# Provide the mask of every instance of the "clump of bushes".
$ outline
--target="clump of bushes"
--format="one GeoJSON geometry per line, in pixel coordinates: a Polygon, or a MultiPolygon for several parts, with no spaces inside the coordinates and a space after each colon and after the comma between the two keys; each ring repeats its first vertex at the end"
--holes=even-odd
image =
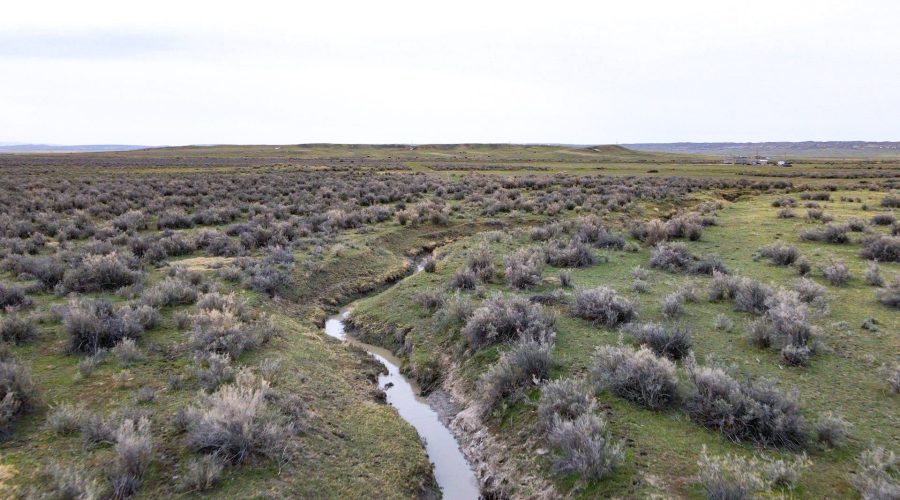
{"type": "Polygon", "coordinates": [[[78,265],[65,274],[63,284],[66,290],[78,292],[95,292],[107,290],[113,290],[139,282],[142,278],[142,272],[131,269],[130,260],[120,254],[115,252],[104,255],[86,255],[78,265]]]}
{"type": "Polygon", "coordinates": [[[32,305],[31,299],[26,295],[25,290],[20,287],[7,287],[0,283],[0,310],[20,308],[28,307],[32,305]]]}
{"type": "Polygon", "coordinates": [[[877,225],[887,226],[892,224],[897,220],[893,213],[881,213],[874,215],[871,219],[872,224],[877,225]]]}
{"type": "Polygon", "coordinates": [[[819,329],[810,323],[808,309],[797,292],[782,290],[766,301],[767,310],[763,316],[750,324],[749,335],[752,343],[760,347],[773,347],[780,348],[786,362],[791,365],[799,365],[804,366],[808,364],[809,358],[817,349],[818,339],[821,335],[819,329]]]}
{"type": "Polygon", "coordinates": [[[832,224],[828,224],[821,228],[811,229],[801,232],[800,238],[804,240],[822,242],[834,244],[844,244],[849,242],[848,229],[846,226],[837,226],[832,224]]]}
{"type": "Polygon", "coordinates": [[[709,455],[704,444],[698,461],[699,473],[698,478],[706,491],[708,499],[725,500],[741,500],[762,497],[771,490],[776,488],[787,489],[795,488],[802,470],[811,463],[804,455],[792,461],[762,459],[754,457],[746,458],[736,455],[727,455],[718,457],[709,455]]]}
{"type": "Polygon", "coordinates": [[[34,321],[30,318],[24,318],[17,314],[9,314],[7,317],[0,320],[0,340],[11,343],[21,344],[37,338],[37,329],[34,321]]]}
{"type": "Polygon", "coordinates": [[[0,439],[8,432],[8,426],[21,415],[28,413],[35,409],[38,404],[39,396],[29,368],[14,359],[5,359],[0,355],[0,439]]]}
{"type": "Polygon", "coordinates": [[[69,348],[71,352],[95,353],[102,348],[111,348],[127,335],[124,321],[109,301],[102,299],[95,300],[85,299],[71,299],[63,315],[63,326],[69,337],[69,348]]]}
{"type": "Polygon", "coordinates": [[[485,417],[495,412],[502,403],[512,396],[519,393],[521,389],[547,378],[552,364],[550,354],[551,344],[527,339],[518,342],[511,350],[505,352],[501,357],[481,378],[478,383],[481,405],[481,414],[485,417]]]}
{"type": "Polygon", "coordinates": [[[583,382],[570,378],[548,382],[542,386],[538,409],[539,422],[542,428],[546,430],[551,429],[555,418],[572,420],[586,413],[590,413],[594,407],[594,401],[583,382]]]}
{"type": "Polygon", "coordinates": [[[851,274],[849,268],[843,260],[838,259],[829,261],[827,264],[820,266],[820,271],[829,283],[836,286],[844,286],[851,280],[851,274]]]}
{"type": "Polygon", "coordinates": [[[170,306],[193,304],[197,300],[198,292],[197,288],[190,283],[180,278],[171,277],[167,277],[162,281],[144,291],[141,296],[140,301],[155,308],[170,306]]]}
{"type": "Polygon", "coordinates": [[[677,292],[673,292],[663,297],[660,304],[663,315],[667,318],[674,318],[681,315],[683,312],[683,306],[684,300],[682,295],[677,292]]]}
{"type": "Polygon", "coordinates": [[[658,219],[653,219],[644,224],[637,224],[633,226],[630,231],[633,237],[648,245],[654,246],[660,243],[667,241],[669,235],[664,223],[658,219]]]}
{"type": "Polygon", "coordinates": [[[291,425],[266,400],[270,391],[268,382],[247,371],[241,371],[233,384],[224,385],[204,400],[200,405],[191,407],[186,414],[187,442],[190,447],[200,452],[215,455],[228,462],[236,464],[241,463],[254,456],[273,458],[284,450],[284,443],[291,430],[291,425]]]}
{"type": "Polygon", "coordinates": [[[572,314],[577,317],[610,327],[629,322],[636,317],[636,309],[633,302],[619,295],[614,289],[607,287],[599,287],[579,290],[576,294],[575,301],[572,307],[572,314]]]}
{"type": "Polygon", "coordinates": [[[814,429],[816,440],[820,443],[832,448],[837,448],[843,446],[849,437],[852,425],[840,416],[830,411],[820,415],[814,425],[814,429]]]}
{"type": "Polygon", "coordinates": [[[900,497],[900,460],[894,452],[881,447],[873,447],[862,452],[857,461],[859,469],[852,482],[863,499],[870,500],[895,499],[900,497]]]}
{"type": "Polygon", "coordinates": [[[576,473],[585,480],[599,480],[611,474],[614,469],[624,461],[624,441],[615,441],[607,429],[606,421],[595,414],[585,413],[571,420],[557,417],[548,434],[548,442],[558,451],[553,463],[555,470],[561,473],[576,473]]]}
{"type": "Polygon", "coordinates": [[[487,244],[483,241],[482,243],[470,252],[467,263],[467,269],[479,279],[482,281],[489,281],[495,276],[496,272],[493,262],[493,257],[487,244]]]}
{"type": "Polygon", "coordinates": [[[465,290],[473,290],[476,288],[478,281],[476,274],[470,269],[466,268],[456,272],[448,285],[450,289],[465,290]]]}
{"type": "Polygon", "coordinates": [[[501,342],[520,339],[542,342],[549,342],[554,336],[555,317],[539,304],[535,304],[520,296],[505,297],[501,296],[495,296],[485,301],[480,307],[476,309],[468,319],[463,329],[463,334],[472,348],[476,350],[501,342]]]}
{"type": "Polygon", "coordinates": [[[630,323],[625,328],[626,332],[633,337],[638,344],[649,347],[656,355],[666,357],[673,360],[682,359],[690,353],[692,346],[692,339],[689,331],[685,326],[672,324],[668,325],[653,323],[630,323]]]}
{"type": "Polygon", "coordinates": [[[894,236],[878,235],[865,238],[862,243],[861,256],[870,260],[876,260],[880,262],[900,262],[900,236],[894,236]]]}
{"type": "Polygon", "coordinates": [[[759,254],[763,257],[770,259],[773,264],[784,266],[793,264],[800,256],[800,254],[796,247],[781,243],[774,243],[759,249],[759,254]]]}
{"type": "Polygon", "coordinates": [[[574,237],[569,243],[560,240],[556,240],[548,244],[544,250],[545,259],[547,263],[556,267],[587,267],[592,265],[596,262],[596,258],[589,245],[574,237]]]}
{"type": "Polygon", "coordinates": [[[110,477],[114,498],[126,498],[135,494],[138,490],[144,475],[153,457],[153,447],[149,421],[145,416],[137,420],[125,419],[115,433],[115,441],[116,461],[110,477]]]}
{"type": "Polygon", "coordinates": [[[223,463],[217,456],[211,455],[205,455],[196,459],[192,459],[188,463],[185,471],[183,472],[179,486],[182,491],[194,493],[208,491],[212,489],[220,482],[223,469],[223,463]]]}
{"type": "Polygon", "coordinates": [[[471,299],[467,296],[457,292],[444,296],[442,303],[433,316],[435,324],[439,330],[445,330],[451,326],[455,327],[463,325],[467,322],[474,312],[475,307],[471,299]]]}
{"type": "Polygon", "coordinates": [[[536,286],[541,283],[544,264],[544,257],[542,253],[533,249],[520,249],[505,259],[505,274],[507,282],[513,289],[524,289],[536,286]]]}
{"type": "Polygon", "coordinates": [[[880,269],[876,261],[870,261],[864,274],[864,280],[866,284],[879,287],[884,285],[884,280],[880,272],[880,269]]]}
{"type": "Polygon", "coordinates": [[[896,276],[885,288],[881,289],[876,292],[876,297],[879,302],[884,305],[896,309],[900,309],[900,276],[896,276]]]}
{"type": "Polygon", "coordinates": [[[234,359],[246,350],[252,349],[260,344],[261,340],[252,326],[242,321],[240,317],[232,310],[202,309],[192,316],[192,329],[189,335],[189,342],[194,350],[222,353],[227,353],[234,359]]]}
{"type": "Polygon", "coordinates": [[[694,256],[683,243],[665,243],[657,246],[652,253],[649,262],[649,267],[672,272],[688,272],[694,274],[711,275],[715,272],[727,274],[727,269],[721,261],[715,256],[708,256],[701,258],[694,256]]]}
{"type": "Polygon", "coordinates": [[[771,287],[746,277],[738,276],[731,276],[719,273],[714,273],[710,284],[709,297],[710,301],[729,300],[734,300],[735,310],[757,314],[765,313],[766,307],[766,300],[773,295],[771,287]]]}
{"type": "Polygon", "coordinates": [[[686,269],[693,264],[695,258],[684,244],[678,243],[658,245],[652,252],[649,262],[649,267],[672,272],[678,272],[686,269]]]}
{"type": "Polygon", "coordinates": [[[661,410],[677,404],[679,400],[675,365],[666,358],[657,357],[650,349],[643,347],[636,351],[627,347],[603,346],[597,349],[589,369],[592,383],[597,391],[609,390],[620,397],[651,410],[661,410]]]}
{"type": "Polygon", "coordinates": [[[900,208],[900,195],[894,194],[886,194],[882,199],[880,203],[882,207],[891,208],[900,208]]]}
{"type": "Polygon", "coordinates": [[[807,442],[810,428],[802,415],[796,395],[788,395],[779,390],[773,381],[764,379],[737,381],[720,368],[696,366],[690,366],[688,371],[695,390],[686,403],[687,411],[693,420],[704,427],[717,430],[730,439],[751,442],[764,446],[782,447],[792,449],[802,448],[807,442]]]}

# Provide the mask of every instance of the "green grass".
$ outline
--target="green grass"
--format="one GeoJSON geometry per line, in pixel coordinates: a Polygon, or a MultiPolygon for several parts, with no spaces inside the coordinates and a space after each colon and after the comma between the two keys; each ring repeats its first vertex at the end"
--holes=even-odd
{"type": "MultiPolygon", "coordinates": [[[[823,328],[826,351],[816,356],[808,369],[782,366],[778,351],[757,349],[744,338],[745,323],[753,316],[734,311],[730,303],[710,303],[704,300],[709,279],[651,270],[651,293],[639,294],[630,291],[631,269],[640,264],[646,267],[650,252],[603,252],[609,261],[571,272],[577,287],[611,286],[638,302],[641,320],[662,321],[659,300],[689,281],[700,287],[704,301],[686,304],[686,313],[679,320],[691,327],[698,359],[714,356],[749,374],[776,378],[783,389],[797,388],[808,419],[812,422],[821,411],[836,410],[855,425],[850,444],[839,450],[810,449],[813,465],[803,474],[802,486],[791,494],[805,498],[854,495],[849,480],[857,453],[872,443],[896,448],[900,440],[900,400],[887,394],[887,384],[877,368],[896,361],[900,346],[898,314],[876,302],[873,287],[864,284],[861,277],[866,264],[859,256],[859,244],[831,245],[800,241],[798,233],[812,224],[802,219],[778,219],[771,204],[776,195],[743,198],[719,211],[719,225],[707,229],[701,241],[687,243],[694,254],[718,254],[732,271],[777,286],[788,287],[798,276],[794,268],[776,266],[753,257],[758,248],[777,239],[796,246],[814,266],[834,257],[846,260],[855,276],[847,287],[828,286],[832,314],[816,323],[823,328]],[[736,326],[731,333],[714,330],[713,321],[718,313],[731,318],[736,326]],[[859,328],[866,318],[877,318],[882,330],[876,334],[859,328]]],[[[752,446],[733,443],[715,433],[695,425],[680,409],[659,413],[643,410],[605,393],[598,396],[616,436],[628,439],[627,463],[614,477],[596,484],[582,484],[573,477],[554,476],[548,458],[538,462],[561,491],[586,499],[599,495],[642,496],[652,493],[702,497],[702,491],[692,483],[701,446],[706,445],[712,453],[753,453],[752,446]]],[[[430,314],[415,302],[416,294],[443,286],[456,270],[464,266],[466,251],[483,238],[475,236],[441,248],[437,274],[419,273],[385,292],[358,302],[352,314],[365,331],[384,332],[381,343],[393,345],[389,333],[397,329],[407,331],[406,342],[411,345],[408,372],[416,376],[418,365],[440,364],[448,356],[462,363],[463,375],[474,391],[474,382],[498,356],[496,348],[485,349],[471,358],[462,355],[458,331],[435,329],[430,314]]],[[[568,315],[564,307],[559,307],[554,377],[582,376],[596,346],[619,342],[619,331],[596,327],[568,315]]],[[[534,401],[513,405],[491,424],[496,432],[516,442],[534,426],[534,401]]],[[[833,201],[823,205],[839,222],[851,216],[869,219],[873,212],[863,212],[860,203],[833,201]]],[[[502,267],[502,256],[519,247],[531,244],[522,233],[513,233],[510,239],[490,244],[498,268],[502,267]]],[[[881,197],[875,192],[838,192],[831,197],[858,196],[873,206],[881,197]]],[[[557,268],[545,269],[545,283],[534,291],[553,290],[557,268]]],[[[484,284],[484,295],[509,292],[504,283],[484,284]]],[[[528,440],[520,442],[522,453],[534,454],[541,443],[528,440]]],[[[880,264],[885,277],[900,273],[899,264],[880,264]]],[[[813,279],[825,283],[816,270],[813,279]]]]}

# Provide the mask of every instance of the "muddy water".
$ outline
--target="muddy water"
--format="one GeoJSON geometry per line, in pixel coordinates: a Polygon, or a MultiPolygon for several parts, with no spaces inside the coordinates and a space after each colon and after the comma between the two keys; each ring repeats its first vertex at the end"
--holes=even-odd
{"type": "Polygon", "coordinates": [[[349,308],[328,319],[325,324],[325,333],[334,338],[347,342],[364,350],[375,358],[388,369],[388,373],[379,375],[378,382],[379,386],[386,394],[388,403],[396,408],[401,417],[414,427],[424,442],[426,452],[434,467],[434,475],[445,499],[477,499],[479,495],[478,483],[474,473],[461,451],[455,437],[441,421],[437,413],[420,394],[420,387],[400,373],[401,361],[389,351],[380,347],[361,342],[347,335],[344,321],[349,313],[349,308]]]}

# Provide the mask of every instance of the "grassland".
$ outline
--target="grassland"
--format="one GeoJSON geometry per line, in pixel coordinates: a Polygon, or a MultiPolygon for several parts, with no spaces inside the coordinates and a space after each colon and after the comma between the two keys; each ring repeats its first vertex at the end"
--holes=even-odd
{"type": "MultiPolygon", "coordinates": [[[[571,300],[580,289],[607,285],[635,303],[639,321],[676,322],[691,329],[694,355],[700,364],[721,363],[742,376],[774,378],[781,390],[797,389],[803,416],[812,423],[826,411],[836,411],[854,426],[846,444],[832,449],[812,441],[803,449],[810,461],[794,487],[770,491],[799,498],[854,497],[858,455],[872,446],[900,450],[900,396],[892,394],[887,372],[900,363],[900,321],[896,310],[876,301],[877,288],[863,281],[868,262],[860,256],[862,238],[890,234],[892,226],[867,223],[864,232],[851,232],[849,244],[831,244],[801,239],[800,232],[826,224],[804,216],[802,193],[827,192],[829,200],[815,202],[839,224],[892,212],[880,202],[900,187],[900,164],[889,162],[799,163],[789,169],[719,165],[705,157],[635,152],[616,147],[574,148],[547,146],[305,146],[231,146],[67,155],[0,155],[3,200],[1,285],[22,290],[28,300],[9,305],[2,318],[29,318],[38,335],[20,343],[4,342],[7,358],[27,367],[36,385],[37,404],[11,418],[0,444],[0,495],[12,497],[60,492],[55,463],[72,471],[99,496],[109,496],[120,458],[117,440],[88,444],[83,428],[62,435],[46,424],[49,417],[67,405],[81,407],[115,427],[126,418],[149,419],[154,450],[131,495],[150,498],[204,494],[214,497],[426,497],[438,495],[428,460],[414,429],[386,405],[373,382],[380,367],[369,358],[325,337],[320,329],[326,315],[355,300],[351,318],[361,339],[393,349],[405,362],[404,371],[428,390],[453,395],[464,409],[479,405],[483,377],[516,342],[507,341],[474,350],[461,331],[465,322],[439,321],[440,311],[423,306],[423,293],[454,294],[447,286],[477,250],[486,249],[497,272],[462,294],[476,307],[492,296],[560,294],[561,299],[542,307],[556,316],[549,380],[586,377],[596,347],[634,343],[621,327],[596,325],[571,315],[571,300]],[[269,325],[277,334],[235,355],[229,364],[271,379],[266,414],[289,431],[276,453],[262,453],[242,462],[225,461],[218,482],[203,491],[184,486],[188,465],[211,451],[190,446],[191,428],[179,425],[179,408],[203,405],[232,380],[207,389],[200,380],[202,350],[195,347],[192,333],[202,326],[202,311],[193,303],[158,306],[159,323],[134,336],[143,358],[126,364],[110,353],[87,375],[80,366],[93,353],[72,351],[66,317],[71,300],[106,300],[119,310],[149,302],[149,291],[170,277],[198,293],[236,294],[253,313],[246,325],[269,325]],[[718,255],[729,271],[775,288],[789,288],[800,277],[795,266],[776,266],[756,253],[776,240],[794,246],[812,265],[811,278],[826,288],[828,313],[814,318],[823,346],[805,367],[787,366],[778,350],[754,347],[745,334],[754,314],[736,311],[732,302],[706,300],[712,276],[648,269],[644,293],[634,292],[633,268],[648,266],[656,247],[629,234],[629,229],[653,219],[671,220],[701,212],[714,220],[696,241],[683,241],[692,255],[718,255]],[[596,262],[583,267],[544,266],[538,284],[513,291],[504,279],[505,258],[520,249],[547,246],[530,235],[533,229],[559,223],[564,241],[587,219],[624,238],[625,250],[591,247],[596,262]],[[97,254],[117,254],[138,283],[85,292],[72,276],[97,254]],[[42,286],[35,272],[19,268],[30,256],[58,260],[66,276],[58,285],[42,286]],[[700,292],[674,320],[664,316],[660,301],[689,284],[700,292]],[[818,267],[837,259],[847,263],[852,278],[844,287],[828,284],[818,267]],[[433,251],[436,270],[410,275],[409,257],[433,251]],[[796,218],[779,218],[773,201],[794,197],[796,218]],[[146,250],[175,235],[185,242],[179,251],[146,250]],[[720,315],[734,324],[730,332],[713,327],[720,315]],[[561,271],[569,271],[575,288],[561,288],[561,271]],[[150,401],[138,399],[138,391],[149,386],[156,394],[150,401]]],[[[558,450],[546,443],[537,411],[544,383],[527,384],[477,423],[499,447],[477,450],[463,430],[459,438],[471,461],[485,464],[484,492],[500,496],[702,498],[707,494],[696,480],[701,447],[713,454],[792,459],[799,452],[735,441],[695,423],[681,406],[652,412],[604,390],[592,394],[611,435],[626,442],[624,460],[609,476],[596,480],[554,470],[558,450]]],[[[900,272],[898,261],[878,263],[886,287],[900,272]]],[[[686,397],[692,390],[684,361],[678,361],[679,389],[686,397]]]]}

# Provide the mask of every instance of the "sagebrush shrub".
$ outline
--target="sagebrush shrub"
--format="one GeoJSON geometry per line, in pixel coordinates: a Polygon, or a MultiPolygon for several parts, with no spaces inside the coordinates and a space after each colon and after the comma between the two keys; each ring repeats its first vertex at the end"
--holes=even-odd
{"type": "Polygon", "coordinates": [[[244,322],[230,310],[221,311],[214,309],[202,309],[192,316],[192,329],[189,335],[189,341],[193,350],[223,353],[227,353],[234,359],[246,350],[252,349],[260,344],[261,340],[252,326],[244,322]]]}
{"type": "Polygon", "coordinates": [[[456,291],[456,292],[445,297],[441,306],[433,316],[435,325],[441,330],[445,330],[452,326],[461,326],[465,324],[473,314],[475,309],[473,301],[467,296],[456,291]]]}
{"type": "Polygon", "coordinates": [[[21,415],[31,412],[37,407],[39,399],[38,392],[29,368],[23,364],[13,359],[0,360],[0,438],[7,432],[7,426],[21,415]]]}
{"type": "Polygon", "coordinates": [[[524,297],[516,296],[507,297],[495,296],[486,301],[472,313],[466,322],[463,333],[471,347],[476,350],[501,342],[518,339],[542,342],[549,342],[554,336],[555,317],[540,305],[532,303],[524,297]]]}
{"type": "Polygon", "coordinates": [[[659,356],[664,356],[670,359],[676,360],[684,358],[690,353],[692,346],[692,340],[690,332],[685,326],[672,324],[668,325],[653,323],[631,323],[625,326],[626,332],[634,338],[637,343],[647,346],[659,356]]]}
{"type": "Polygon", "coordinates": [[[26,295],[25,290],[20,287],[8,287],[0,283],[0,310],[27,307],[33,304],[30,298],[26,295]]]}
{"type": "Polygon", "coordinates": [[[808,304],[812,304],[818,301],[827,300],[827,288],[808,278],[801,278],[794,282],[793,289],[798,295],[800,300],[808,304]]]}
{"type": "Polygon", "coordinates": [[[496,273],[493,261],[493,257],[489,247],[486,242],[482,241],[479,245],[470,252],[467,262],[467,269],[480,280],[485,281],[490,281],[496,273]]]}
{"type": "Polygon", "coordinates": [[[876,297],[879,302],[884,305],[896,309],[900,309],[900,276],[895,276],[893,280],[884,288],[876,291],[876,297]]]}
{"type": "Polygon", "coordinates": [[[474,290],[477,285],[477,277],[475,273],[469,269],[462,269],[455,274],[449,283],[449,287],[452,289],[465,290],[474,290]]]}
{"type": "Polygon", "coordinates": [[[499,405],[513,395],[518,394],[520,390],[548,377],[552,363],[550,356],[551,345],[530,340],[519,341],[511,350],[505,352],[501,357],[480,379],[478,383],[481,405],[481,415],[487,416],[493,413],[499,405]]]}
{"type": "Polygon", "coordinates": [[[796,487],[801,473],[810,463],[804,455],[791,461],[741,457],[737,455],[710,456],[703,445],[698,463],[699,471],[698,479],[707,492],[707,498],[714,500],[740,500],[767,497],[773,488],[792,489],[796,487]]]}
{"type": "Polygon", "coordinates": [[[843,446],[846,442],[849,436],[852,427],[850,423],[835,413],[828,411],[821,414],[814,425],[814,430],[817,441],[831,448],[837,448],[843,446]]]}
{"type": "Polygon", "coordinates": [[[767,309],[766,302],[773,294],[771,287],[746,277],[741,277],[734,281],[734,299],[735,309],[739,311],[761,314],[767,309]]]}
{"type": "Polygon", "coordinates": [[[884,285],[884,280],[880,272],[880,269],[876,261],[870,261],[868,265],[864,274],[864,280],[866,284],[879,287],[884,285]]]}
{"type": "Polygon", "coordinates": [[[650,349],[643,347],[636,351],[627,347],[603,346],[598,348],[593,358],[589,369],[592,383],[597,391],[609,390],[620,397],[651,410],[660,410],[677,404],[679,400],[675,365],[666,358],[656,356],[650,349]]]}
{"type": "Polygon", "coordinates": [[[123,321],[110,302],[102,299],[95,300],[85,299],[71,299],[63,316],[63,326],[69,337],[69,350],[73,352],[95,353],[102,348],[111,348],[126,335],[125,326],[123,321]]]}
{"type": "Polygon", "coordinates": [[[548,443],[557,450],[553,465],[559,473],[577,473],[583,480],[596,481],[610,475],[614,469],[624,461],[624,441],[615,441],[607,429],[606,421],[600,417],[591,413],[584,413],[574,419],[567,419],[556,416],[548,434],[548,443]]]}
{"type": "Polygon", "coordinates": [[[868,449],[862,452],[857,460],[858,466],[858,471],[851,481],[864,500],[883,500],[900,498],[900,460],[894,452],[879,446],[868,449]]]}
{"type": "Polygon", "coordinates": [[[572,420],[593,410],[594,404],[593,398],[583,382],[570,378],[548,382],[541,387],[541,394],[538,406],[538,414],[540,427],[546,430],[551,428],[555,418],[572,420]]]}
{"type": "Polygon", "coordinates": [[[113,347],[112,352],[116,357],[121,365],[128,366],[136,362],[142,361],[146,358],[144,354],[139,348],[134,340],[130,338],[125,338],[114,347],[113,347]]]}
{"type": "Polygon", "coordinates": [[[136,493],[153,457],[153,445],[150,430],[150,421],[145,417],[138,420],[125,419],[116,431],[115,438],[116,463],[110,478],[114,498],[123,498],[131,496],[136,493]]]}
{"type": "Polygon", "coordinates": [[[896,220],[896,218],[893,213],[881,213],[874,215],[871,219],[872,224],[877,225],[889,225],[893,224],[896,220]]]}
{"type": "Polygon", "coordinates": [[[119,310],[118,314],[120,315],[124,331],[125,336],[132,337],[137,337],[144,332],[154,328],[161,322],[161,316],[159,312],[156,308],[146,305],[136,305],[132,304],[119,310]]]}
{"type": "Polygon", "coordinates": [[[851,274],[849,268],[843,260],[838,259],[829,261],[830,262],[819,267],[823,275],[830,284],[837,286],[844,286],[851,280],[851,274]]]}
{"type": "Polygon", "coordinates": [[[837,226],[829,224],[821,228],[807,230],[800,233],[800,238],[809,241],[815,241],[836,244],[844,244],[849,242],[848,229],[846,226],[837,226]]]}
{"type": "Polygon", "coordinates": [[[793,264],[800,256],[799,250],[795,247],[781,243],[773,243],[773,244],[760,248],[759,251],[760,255],[771,260],[773,264],[785,266],[793,264]]]}
{"type": "Polygon", "coordinates": [[[113,290],[139,282],[142,278],[142,272],[131,269],[129,259],[119,254],[114,252],[106,255],[86,255],[77,266],[66,272],[62,283],[67,290],[78,292],[94,292],[108,290],[113,290]]]}
{"type": "Polygon", "coordinates": [[[273,458],[283,451],[286,437],[290,431],[290,425],[267,403],[266,396],[269,391],[269,383],[242,370],[233,384],[224,385],[211,395],[199,406],[190,407],[187,417],[187,442],[192,449],[209,454],[215,454],[230,463],[241,463],[254,456],[273,458]]]}
{"type": "Polygon", "coordinates": [[[748,380],[740,383],[719,368],[692,366],[688,371],[695,388],[694,393],[688,398],[686,406],[689,414],[694,421],[703,426],[720,432],[731,440],[748,441],[765,446],[783,447],[791,449],[802,448],[808,441],[809,427],[803,416],[795,395],[788,395],[779,390],[772,381],[766,379],[748,380]]]}
{"type": "Polygon", "coordinates": [[[182,491],[195,493],[208,491],[212,489],[220,482],[224,465],[220,459],[214,455],[205,455],[189,461],[184,472],[183,472],[179,486],[182,491]]]}
{"type": "Polygon", "coordinates": [[[429,311],[433,311],[441,307],[444,303],[445,295],[439,290],[427,290],[416,295],[417,302],[429,311]]]}
{"type": "Polygon", "coordinates": [[[52,407],[46,418],[45,425],[47,429],[59,435],[69,435],[77,433],[80,429],[85,410],[83,406],[79,406],[72,404],[64,403],[57,406],[52,407]]]}
{"type": "Polygon", "coordinates": [[[192,304],[197,300],[198,292],[196,288],[190,283],[180,278],[166,277],[165,279],[142,293],[140,298],[141,302],[156,308],[171,306],[192,304]]]}
{"type": "Polygon", "coordinates": [[[549,243],[543,250],[543,254],[547,263],[556,267],[571,267],[573,268],[586,267],[593,265],[597,260],[590,246],[576,237],[567,243],[560,240],[556,240],[549,243]]]}
{"type": "Polygon", "coordinates": [[[900,208],[900,195],[894,194],[886,194],[882,199],[880,203],[882,207],[891,208],[900,208]]]}
{"type": "Polygon", "coordinates": [[[871,260],[876,260],[880,262],[900,262],[900,236],[894,236],[879,235],[870,237],[863,239],[860,255],[865,258],[871,260]]]}
{"type": "Polygon", "coordinates": [[[544,266],[544,257],[542,253],[533,249],[521,249],[506,257],[505,262],[505,275],[508,285],[515,289],[525,289],[534,287],[541,283],[544,266]]]}
{"type": "Polygon", "coordinates": [[[722,331],[730,332],[734,326],[733,322],[726,314],[720,313],[715,316],[713,325],[715,329],[722,331]]]}
{"type": "Polygon", "coordinates": [[[208,311],[215,310],[221,312],[230,312],[239,318],[244,321],[248,321],[251,316],[250,308],[246,301],[232,293],[225,295],[215,292],[210,292],[201,295],[197,301],[196,308],[200,311],[208,311]]]}
{"type": "Polygon", "coordinates": [[[7,317],[0,320],[0,340],[11,343],[20,344],[27,342],[36,338],[38,333],[35,323],[31,318],[24,318],[16,314],[9,314],[7,317]]]}
{"type": "Polygon", "coordinates": [[[792,365],[806,365],[817,347],[818,340],[821,335],[820,330],[810,322],[809,310],[796,291],[779,290],[776,294],[766,300],[766,310],[764,316],[751,323],[749,332],[752,343],[762,347],[772,346],[781,349],[785,360],[792,365]]]}
{"type": "Polygon", "coordinates": [[[677,292],[673,292],[663,297],[660,304],[663,315],[667,318],[674,318],[679,316],[684,312],[683,301],[683,296],[677,292]]]}
{"type": "Polygon", "coordinates": [[[194,355],[194,372],[197,380],[200,387],[209,392],[213,392],[223,384],[233,381],[237,371],[231,365],[231,359],[228,354],[221,354],[213,352],[201,352],[194,355]]]}
{"type": "Polygon", "coordinates": [[[636,309],[633,302],[619,295],[614,289],[607,287],[599,287],[579,290],[576,294],[575,301],[572,307],[572,315],[591,321],[596,324],[600,324],[611,327],[631,321],[636,315],[636,309]]]}
{"type": "Polygon", "coordinates": [[[665,243],[657,246],[652,253],[649,262],[649,267],[673,272],[683,271],[693,264],[696,258],[693,256],[685,245],[681,243],[665,243]]]}
{"type": "Polygon", "coordinates": [[[846,222],[847,227],[850,231],[855,232],[863,232],[866,230],[867,226],[865,221],[861,219],[853,217],[854,218],[849,218],[846,222]]]}
{"type": "Polygon", "coordinates": [[[654,246],[662,242],[666,242],[669,236],[664,223],[658,219],[654,219],[642,225],[636,225],[631,228],[631,232],[632,236],[648,245],[654,246]]]}

